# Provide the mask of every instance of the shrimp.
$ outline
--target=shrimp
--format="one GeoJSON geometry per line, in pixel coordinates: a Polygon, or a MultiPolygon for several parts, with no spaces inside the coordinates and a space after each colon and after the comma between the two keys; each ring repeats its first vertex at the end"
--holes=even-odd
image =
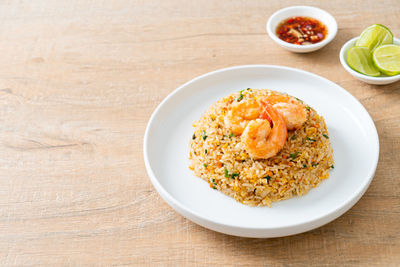
{"type": "Polygon", "coordinates": [[[299,129],[307,119],[307,112],[305,108],[299,103],[292,102],[287,103],[281,102],[282,103],[277,103],[273,106],[282,116],[286,124],[288,130],[292,130],[299,129]]]}
{"type": "Polygon", "coordinates": [[[246,99],[248,100],[243,100],[239,102],[235,102],[231,105],[227,115],[225,116],[224,121],[226,126],[236,135],[241,135],[247,125],[250,121],[255,119],[260,116],[261,108],[259,103],[254,99],[246,99]]]}
{"type": "Polygon", "coordinates": [[[283,147],[286,141],[287,135],[287,130],[285,122],[281,115],[269,104],[262,102],[263,110],[261,111],[260,118],[250,121],[245,128],[241,137],[241,141],[243,144],[245,149],[253,159],[266,159],[275,156],[283,147]]]}
{"type": "Polygon", "coordinates": [[[266,101],[268,101],[282,116],[286,124],[288,130],[292,130],[299,129],[307,119],[307,112],[303,104],[287,95],[273,95],[266,97],[266,101]]]}

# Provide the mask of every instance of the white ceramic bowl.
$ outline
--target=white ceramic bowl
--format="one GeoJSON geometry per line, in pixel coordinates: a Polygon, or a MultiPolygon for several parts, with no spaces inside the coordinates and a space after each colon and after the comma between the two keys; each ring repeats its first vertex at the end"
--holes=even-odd
{"type": "Polygon", "coordinates": [[[374,123],[363,106],[346,90],[330,81],[314,74],[297,69],[280,66],[260,65],[248,65],[218,70],[198,77],[181,86],[164,99],[151,116],[144,137],[143,149],[146,168],[152,183],[163,199],[180,214],[204,227],[227,234],[249,237],[275,237],[295,234],[313,229],[333,220],[345,212],[356,203],[368,187],[374,175],[379,155],[379,140],[374,123]],[[284,201],[273,203],[271,208],[265,207],[251,207],[244,205],[216,190],[212,190],[208,183],[196,176],[189,168],[189,142],[193,133],[192,123],[199,119],[208,107],[223,97],[247,87],[254,88],[267,88],[287,93],[301,99],[315,109],[325,119],[334,153],[335,167],[330,173],[330,177],[301,197],[295,197],[284,201]]]}
{"type": "MultiPolygon", "coordinates": [[[[339,57],[342,65],[346,71],[347,71],[353,76],[359,80],[369,84],[381,85],[393,83],[400,80],[400,74],[393,76],[385,76],[373,77],[362,74],[354,70],[348,65],[347,58],[347,53],[350,48],[352,48],[359,37],[354,37],[343,45],[340,51],[339,57]]],[[[400,40],[396,38],[394,38],[394,44],[399,45],[400,45],[400,40]]]]}
{"type": "Polygon", "coordinates": [[[337,25],[336,21],[332,15],[325,11],[321,9],[315,7],[307,6],[293,6],[278,10],[271,16],[267,22],[266,27],[267,32],[270,37],[280,46],[290,51],[300,53],[306,53],[310,52],[315,51],[323,47],[333,40],[336,35],[337,31],[337,25]],[[279,24],[284,20],[296,16],[304,16],[313,18],[318,20],[322,22],[328,29],[327,37],[320,42],[314,44],[306,45],[297,45],[286,42],[280,39],[276,34],[276,29],[279,24]]]}

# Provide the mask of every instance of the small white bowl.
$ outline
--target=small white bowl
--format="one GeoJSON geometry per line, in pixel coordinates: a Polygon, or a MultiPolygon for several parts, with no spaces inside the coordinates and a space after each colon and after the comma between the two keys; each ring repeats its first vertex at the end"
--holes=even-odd
{"type": "MultiPolygon", "coordinates": [[[[393,76],[384,76],[374,77],[365,75],[358,72],[354,70],[348,65],[347,58],[347,53],[350,48],[352,48],[359,37],[354,37],[343,45],[340,51],[339,57],[342,65],[346,71],[347,71],[353,76],[359,80],[369,84],[381,85],[393,83],[400,80],[400,74],[393,76]]],[[[400,45],[400,40],[396,38],[393,38],[394,44],[399,45],[400,45]]]]}
{"type": "Polygon", "coordinates": [[[267,22],[266,27],[268,35],[280,46],[292,52],[302,53],[306,53],[310,52],[315,51],[323,47],[333,40],[336,35],[337,31],[337,25],[336,21],[332,15],[325,11],[321,9],[315,7],[307,6],[293,6],[278,10],[271,16],[267,22]],[[306,45],[298,45],[289,43],[282,40],[276,35],[276,29],[279,24],[284,20],[296,16],[301,16],[310,17],[316,19],[320,21],[328,28],[328,32],[326,38],[320,42],[314,44],[306,45]]]}

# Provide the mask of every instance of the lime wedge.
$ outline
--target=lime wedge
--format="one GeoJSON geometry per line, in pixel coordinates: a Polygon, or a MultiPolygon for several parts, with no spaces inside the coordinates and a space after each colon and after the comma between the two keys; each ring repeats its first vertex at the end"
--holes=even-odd
{"type": "Polygon", "coordinates": [[[370,76],[379,76],[380,74],[379,70],[375,67],[372,61],[372,56],[367,47],[353,47],[348,51],[347,56],[347,61],[350,67],[360,73],[370,76]]]}
{"type": "Polygon", "coordinates": [[[355,45],[356,46],[361,46],[368,47],[371,52],[377,47],[380,45],[389,44],[393,44],[393,35],[389,29],[387,27],[380,24],[374,24],[365,29],[361,34],[355,45]]]}
{"type": "Polygon", "coordinates": [[[398,45],[394,45],[391,44],[387,45],[383,45],[376,48],[373,53],[372,58],[373,61],[380,71],[385,74],[391,76],[398,74],[400,74],[400,46],[398,45]]]}

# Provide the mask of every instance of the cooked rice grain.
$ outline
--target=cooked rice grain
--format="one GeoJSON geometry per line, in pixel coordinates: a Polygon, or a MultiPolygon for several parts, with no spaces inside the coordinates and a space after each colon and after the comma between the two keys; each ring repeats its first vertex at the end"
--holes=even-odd
{"type": "Polygon", "coordinates": [[[234,136],[224,124],[224,117],[228,110],[228,106],[234,101],[250,98],[260,98],[267,95],[282,93],[264,89],[248,89],[241,92],[232,94],[213,104],[198,121],[193,125],[195,129],[190,145],[190,169],[194,171],[195,175],[208,182],[211,188],[216,189],[244,204],[251,206],[270,206],[272,202],[288,199],[294,196],[301,196],[307,193],[310,189],[319,185],[321,181],[329,177],[329,171],[333,166],[333,153],[330,143],[328,132],[323,117],[319,116],[315,110],[305,104],[308,111],[308,119],[299,130],[288,131],[287,141],[281,151],[275,156],[268,159],[258,160],[251,159],[243,147],[239,136],[234,136]]]}

